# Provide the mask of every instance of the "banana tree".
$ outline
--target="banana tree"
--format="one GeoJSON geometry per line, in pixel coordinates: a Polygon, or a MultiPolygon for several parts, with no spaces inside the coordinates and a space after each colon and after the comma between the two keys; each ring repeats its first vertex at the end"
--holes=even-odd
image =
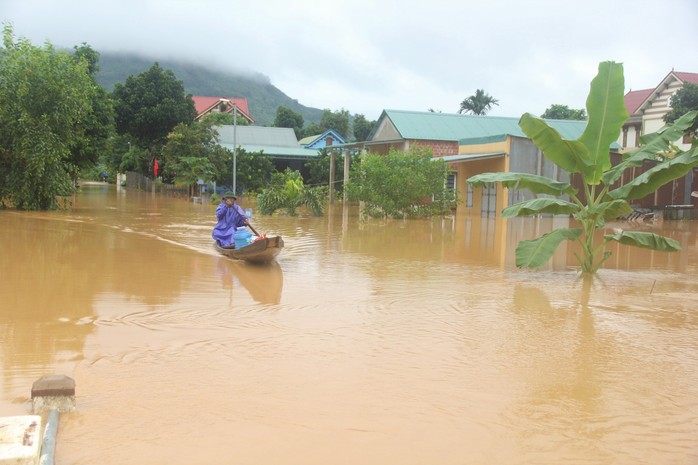
{"type": "Polygon", "coordinates": [[[527,113],[521,117],[519,124],[523,131],[540,149],[545,157],[570,174],[581,176],[583,186],[580,192],[569,183],[531,174],[506,172],[477,174],[466,180],[475,188],[498,181],[506,188],[525,189],[537,195],[542,194],[549,196],[522,201],[503,210],[502,217],[512,217],[545,214],[567,214],[575,218],[581,227],[557,229],[536,239],[521,241],[516,250],[516,263],[518,267],[539,268],[545,264],[564,240],[576,241],[582,248],[575,255],[583,273],[595,273],[612,253],[605,250],[607,244],[613,241],[628,245],[663,251],[677,251],[681,245],[675,240],[649,232],[623,231],[604,235],[600,241],[595,236],[596,231],[610,221],[632,212],[629,202],[646,196],[665,184],[685,175],[698,164],[698,146],[695,142],[689,151],[681,152],[674,144],[692,124],[698,112],[692,111],[656,132],[642,137],[640,148],[625,155],[619,164],[612,166],[610,156],[610,146],[616,140],[628,116],[624,101],[624,81],[622,64],[609,61],[599,64],[598,74],[592,81],[586,104],[588,120],[584,133],[577,140],[565,140],[542,119],[527,113]],[[642,165],[645,160],[657,161],[654,167],[619,188],[615,186],[625,170],[642,165]]]}

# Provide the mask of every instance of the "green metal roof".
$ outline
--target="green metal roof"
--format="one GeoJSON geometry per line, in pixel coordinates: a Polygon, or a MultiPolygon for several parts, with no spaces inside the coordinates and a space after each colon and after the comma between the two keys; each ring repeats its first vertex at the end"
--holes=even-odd
{"type": "Polygon", "coordinates": [[[292,128],[283,128],[256,126],[245,126],[239,125],[235,127],[231,125],[222,125],[215,128],[218,131],[220,144],[232,144],[234,138],[238,145],[258,145],[280,147],[291,147],[298,148],[299,144],[294,131],[292,128]]]}
{"type": "Polygon", "coordinates": [[[284,128],[253,126],[238,126],[225,125],[216,127],[219,135],[219,145],[230,150],[234,149],[233,140],[238,147],[248,152],[262,152],[267,155],[279,158],[285,157],[294,158],[313,158],[318,156],[318,149],[307,149],[300,146],[292,128],[284,128]]]}
{"type": "MultiPolygon", "coordinates": [[[[308,149],[300,147],[285,147],[265,145],[260,145],[242,144],[238,143],[237,146],[243,149],[247,152],[262,152],[266,155],[277,157],[304,158],[313,158],[318,156],[318,149],[308,149]]],[[[219,145],[230,150],[233,150],[233,144],[225,143],[220,143],[219,145]]]]}
{"type": "Polygon", "coordinates": [[[509,134],[502,134],[498,135],[488,136],[482,137],[478,137],[466,139],[460,139],[459,142],[460,145],[466,145],[485,144],[497,142],[502,142],[507,140],[509,134]]]}
{"type": "MultiPolygon", "coordinates": [[[[426,112],[394,110],[384,110],[381,118],[388,118],[394,127],[403,139],[416,140],[464,141],[489,137],[510,135],[520,137],[526,137],[519,126],[519,117],[498,117],[426,112]]],[[[583,132],[586,126],[586,121],[557,120],[546,120],[550,126],[558,130],[564,139],[577,139],[583,132]]],[[[372,142],[375,131],[369,138],[372,142]]]]}

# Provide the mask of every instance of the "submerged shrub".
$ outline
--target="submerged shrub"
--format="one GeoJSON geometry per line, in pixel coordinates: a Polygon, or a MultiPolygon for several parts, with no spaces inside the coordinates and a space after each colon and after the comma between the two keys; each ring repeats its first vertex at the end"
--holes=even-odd
{"type": "Polygon", "coordinates": [[[263,190],[258,197],[258,206],[262,214],[271,215],[280,209],[284,209],[288,215],[295,216],[299,207],[304,206],[310,209],[314,216],[321,216],[324,212],[324,208],[327,197],[327,188],[323,186],[317,187],[308,187],[303,184],[303,179],[299,172],[288,169],[282,173],[273,173],[271,187],[263,190]]]}
{"type": "Polygon", "coordinates": [[[350,199],[365,202],[364,213],[373,217],[383,217],[404,218],[425,217],[449,213],[456,205],[457,199],[452,190],[446,189],[445,185],[448,167],[445,161],[440,159],[433,159],[431,151],[423,147],[417,147],[407,152],[391,149],[388,154],[364,154],[359,162],[352,164],[350,180],[346,188],[350,199]]]}

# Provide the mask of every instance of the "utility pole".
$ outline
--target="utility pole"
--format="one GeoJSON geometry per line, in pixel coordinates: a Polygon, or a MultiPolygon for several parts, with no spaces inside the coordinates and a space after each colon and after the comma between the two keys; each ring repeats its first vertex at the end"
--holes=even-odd
{"type": "Polygon", "coordinates": [[[237,147],[236,143],[237,125],[237,103],[233,101],[233,118],[234,116],[233,125],[234,126],[233,133],[233,150],[234,154],[233,167],[233,193],[237,196],[236,181],[236,163],[237,147]]]}

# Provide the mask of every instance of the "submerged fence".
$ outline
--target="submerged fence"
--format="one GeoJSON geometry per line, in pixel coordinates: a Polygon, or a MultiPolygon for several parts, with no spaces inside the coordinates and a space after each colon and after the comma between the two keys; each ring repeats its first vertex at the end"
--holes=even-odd
{"type": "Polygon", "coordinates": [[[158,182],[146,177],[139,173],[133,172],[126,172],[126,183],[125,188],[127,189],[140,190],[149,192],[153,192],[179,198],[189,198],[189,187],[187,186],[165,184],[158,182]]]}

